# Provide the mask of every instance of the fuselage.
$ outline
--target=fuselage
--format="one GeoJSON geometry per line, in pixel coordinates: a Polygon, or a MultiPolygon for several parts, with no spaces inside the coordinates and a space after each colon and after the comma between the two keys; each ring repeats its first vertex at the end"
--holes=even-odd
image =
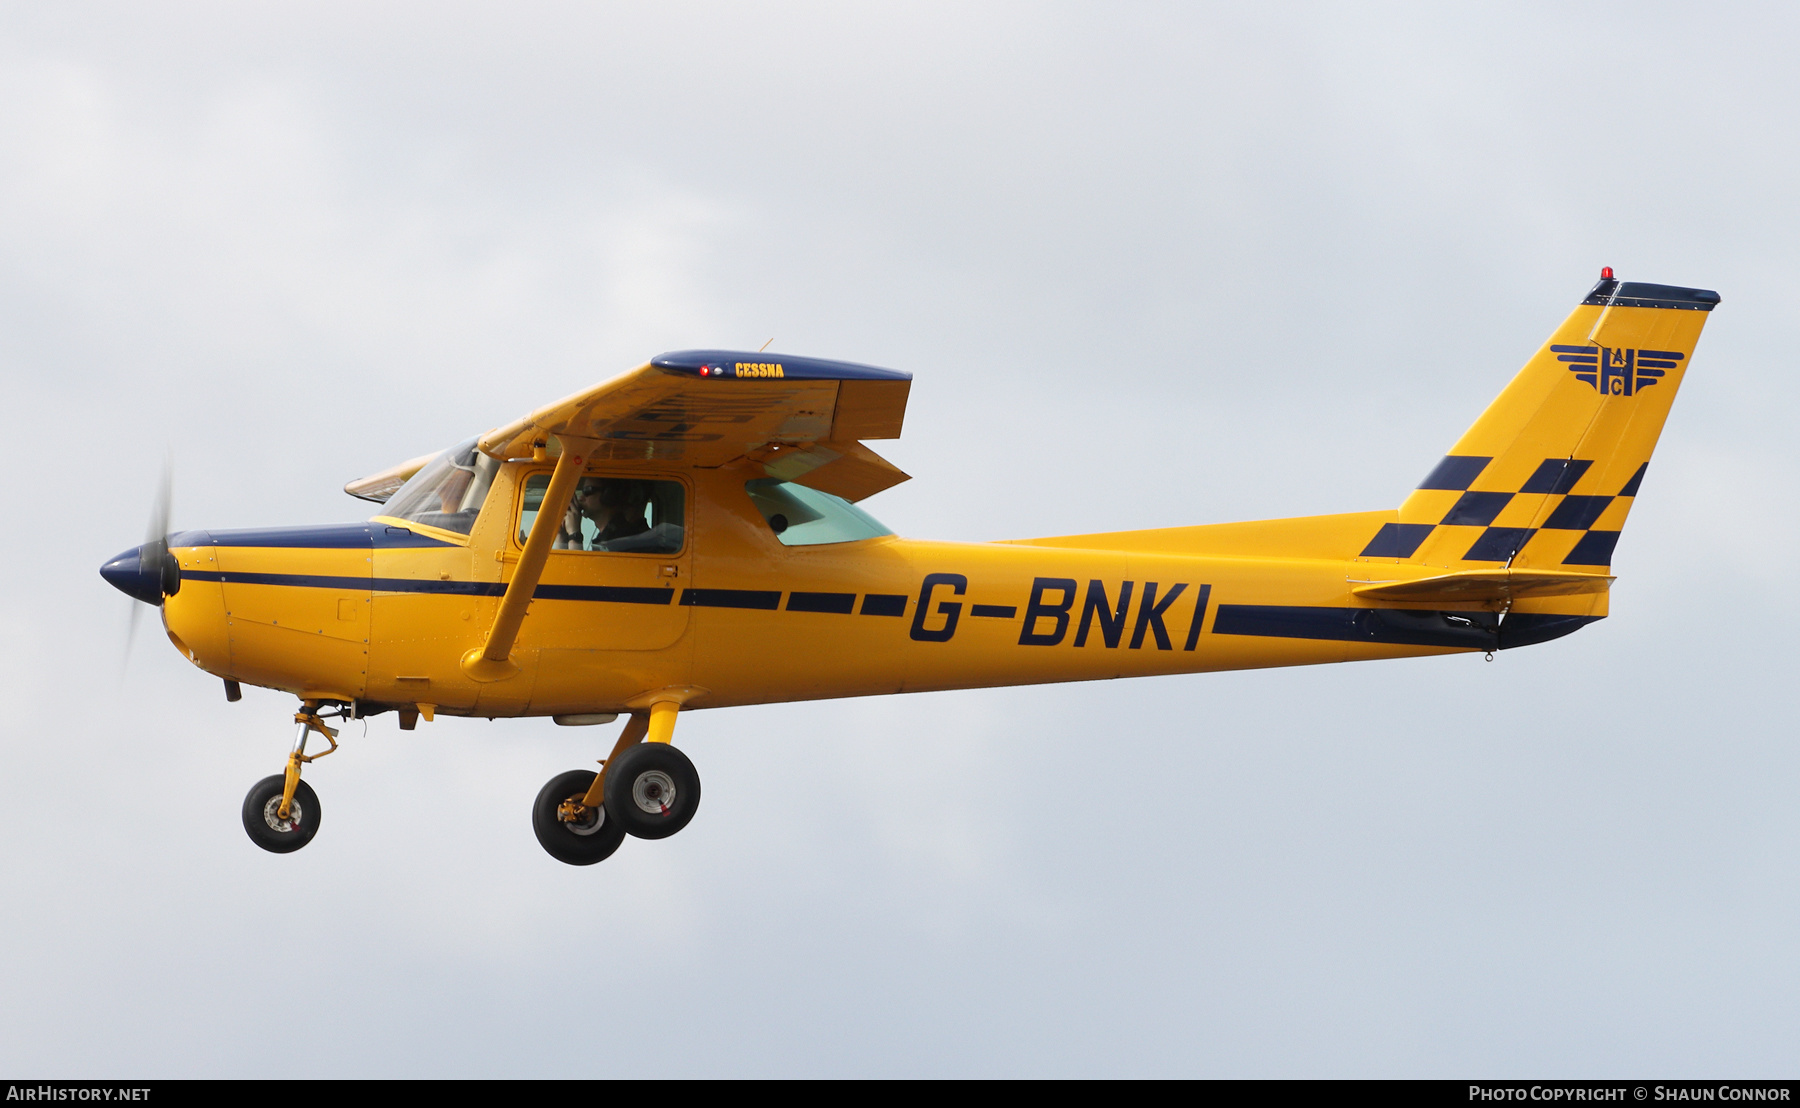
{"type": "Polygon", "coordinates": [[[1605,269],[1601,280],[1395,510],[983,543],[899,539],[858,505],[908,476],[864,444],[900,436],[911,376],[848,362],[718,350],[673,351],[449,448],[349,482],[344,491],[383,507],[364,524],[166,534],[166,494],[150,541],[105,563],[101,576],[134,599],[159,606],[170,638],[194,664],[223,678],[229,700],[244,682],[297,694],[296,735],[283,772],[254,784],[241,814],[251,841],[274,854],[303,848],[321,823],[318,795],[301,779],[311,736],[337,743],[326,721],[396,711],[403,730],[436,716],[552,716],[561,724],[603,723],[630,713],[600,766],[555,775],[532,802],[533,834],[554,859],[587,866],[608,858],[626,837],[665,839],[691,822],[702,795],[697,768],[673,743],[677,716],[693,708],[1501,650],[1561,637],[1607,614],[1613,554],[1704,321],[1719,299],[1712,291],[1618,281],[1605,269]]]}
{"type": "Polygon", "coordinates": [[[218,676],[322,700],[485,717],[628,711],[655,690],[678,688],[688,708],[1389,658],[1502,648],[1556,637],[1604,614],[1605,595],[1562,598],[1509,614],[1503,631],[1493,604],[1376,605],[1353,595],[1356,584],[1426,572],[1391,559],[1345,558],[1396,516],[1390,511],[1282,522],[994,543],[932,542],[886,536],[802,546],[785,545],[745,492],[749,467],[671,470],[632,466],[630,479],[681,482],[691,506],[677,553],[553,551],[511,654],[519,673],[502,681],[472,681],[458,661],[483,640],[523,548],[521,509],[528,480],[550,473],[549,463],[524,461],[501,465],[468,535],[392,517],[325,527],[178,533],[168,539],[182,582],[162,607],[169,636],[193,663],[218,676]]]}

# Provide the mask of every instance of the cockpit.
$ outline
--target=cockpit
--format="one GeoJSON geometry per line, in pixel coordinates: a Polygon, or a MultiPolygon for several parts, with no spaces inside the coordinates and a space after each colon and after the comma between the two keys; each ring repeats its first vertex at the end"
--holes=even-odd
{"type": "MultiPolygon", "coordinates": [[[[675,554],[683,549],[686,527],[685,485],[678,481],[590,474],[581,478],[559,520],[553,550],[659,554],[675,554]]],[[[434,457],[387,500],[381,515],[465,535],[470,534],[503,463],[479,450],[472,438],[434,457]]],[[[892,531],[848,500],[807,486],[774,478],[748,480],[743,489],[781,545],[793,547],[841,543],[891,535],[892,531]]],[[[526,475],[520,489],[518,541],[523,545],[536,524],[552,474],[539,472],[526,475]]]]}
{"type": "Polygon", "coordinates": [[[443,529],[466,535],[470,533],[501,464],[498,460],[479,451],[475,439],[470,439],[439,455],[424,466],[386,502],[383,515],[443,529]]]}
{"type": "MultiPolygon", "coordinates": [[[[683,548],[685,528],[684,486],[678,481],[590,476],[581,478],[560,521],[552,549],[634,553],[675,554],[683,548]]],[[[525,480],[518,541],[523,545],[535,525],[552,475],[535,473],[525,480]]]]}

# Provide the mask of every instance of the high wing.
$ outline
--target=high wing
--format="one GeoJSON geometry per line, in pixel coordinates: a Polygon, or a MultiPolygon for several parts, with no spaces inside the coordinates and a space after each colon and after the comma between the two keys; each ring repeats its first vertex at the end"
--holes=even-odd
{"type": "Polygon", "coordinates": [[[370,475],[347,483],[343,490],[351,496],[377,503],[385,503],[414,475],[438,455],[428,454],[407,461],[370,475]]]}
{"type": "Polygon", "coordinates": [[[600,441],[590,457],[617,462],[643,462],[712,468],[744,457],[761,464],[768,474],[856,501],[908,479],[907,475],[861,444],[862,439],[899,438],[911,381],[910,374],[858,364],[763,353],[697,350],[662,354],[642,366],[545,407],[481,437],[479,449],[500,459],[525,458],[559,434],[600,441]]]}
{"type": "MultiPolygon", "coordinates": [[[[477,440],[480,450],[501,460],[533,457],[541,446],[552,456],[559,452],[556,435],[601,439],[593,459],[710,468],[744,457],[760,464],[767,474],[857,501],[908,480],[909,476],[862,444],[862,440],[900,438],[912,375],[854,363],[763,353],[696,350],[662,354],[645,364],[488,432],[477,440]]],[[[427,455],[348,483],[346,493],[382,503],[436,455],[427,455]]]]}

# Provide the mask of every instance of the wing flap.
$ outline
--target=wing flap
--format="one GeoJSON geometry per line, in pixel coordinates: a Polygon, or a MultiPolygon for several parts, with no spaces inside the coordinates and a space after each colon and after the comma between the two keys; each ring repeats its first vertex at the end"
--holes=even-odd
{"type": "Polygon", "coordinates": [[[789,447],[773,444],[751,454],[750,459],[760,464],[769,476],[801,484],[856,502],[910,479],[909,475],[859,442],[830,441],[806,447],[789,447]]]}

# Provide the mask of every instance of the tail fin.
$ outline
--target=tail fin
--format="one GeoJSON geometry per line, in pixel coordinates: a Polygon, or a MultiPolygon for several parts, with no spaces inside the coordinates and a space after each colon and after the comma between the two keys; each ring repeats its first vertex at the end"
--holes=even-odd
{"type": "Polygon", "coordinates": [[[1604,574],[1705,321],[1720,297],[1712,291],[1612,280],[1611,269],[1401,506],[1397,522],[1385,524],[1359,557],[1465,570],[1530,569],[1604,574]]]}

